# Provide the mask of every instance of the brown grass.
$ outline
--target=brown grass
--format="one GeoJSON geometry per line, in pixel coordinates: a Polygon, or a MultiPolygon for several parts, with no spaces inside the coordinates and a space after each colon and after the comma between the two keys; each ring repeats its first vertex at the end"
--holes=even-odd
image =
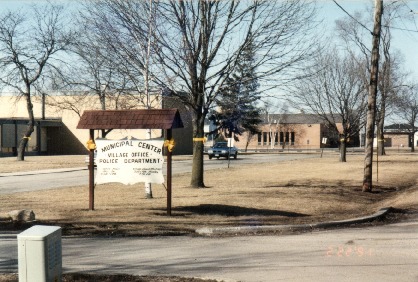
{"type": "MultiPolygon", "coordinates": [[[[88,187],[74,187],[0,196],[0,224],[6,226],[6,212],[17,209],[33,209],[40,223],[57,224],[63,226],[65,234],[122,234],[126,235],[175,234],[188,233],[199,227],[210,226],[236,226],[241,225],[314,223],[329,220],[339,220],[372,214],[382,207],[391,206],[402,209],[413,208],[418,199],[416,170],[417,156],[412,154],[393,154],[379,158],[379,174],[372,194],[361,192],[364,159],[362,155],[349,155],[347,163],[340,163],[336,155],[304,160],[257,165],[251,165],[213,170],[205,172],[205,182],[208,187],[203,189],[193,189],[189,187],[190,174],[177,175],[173,177],[172,217],[166,216],[166,189],[161,185],[153,185],[153,199],[144,199],[144,188],[142,184],[127,186],[120,184],[110,184],[98,185],[95,190],[95,211],[88,211],[88,187]]],[[[69,164],[75,156],[67,156],[59,161],[54,157],[30,157],[18,168],[28,168],[30,164],[49,163],[59,166],[64,166],[66,160],[69,164]]],[[[77,156],[77,160],[72,166],[84,165],[84,157],[77,156]]],[[[14,162],[1,159],[4,168],[14,162]]]]}

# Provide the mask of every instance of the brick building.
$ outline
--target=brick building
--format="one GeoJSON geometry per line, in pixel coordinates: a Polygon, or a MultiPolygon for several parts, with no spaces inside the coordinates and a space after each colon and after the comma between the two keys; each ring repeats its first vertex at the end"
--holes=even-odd
{"type": "Polygon", "coordinates": [[[405,147],[418,146],[418,140],[416,134],[412,133],[413,131],[409,125],[405,124],[394,124],[387,126],[385,126],[384,131],[384,147],[391,147],[400,148],[405,147]]]}
{"type": "MultiPolygon", "coordinates": [[[[339,138],[338,134],[329,128],[326,122],[317,115],[300,113],[302,114],[273,114],[266,116],[260,127],[260,133],[254,136],[244,133],[234,145],[241,150],[266,150],[270,149],[285,150],[301,150],[338,147],[339,138]]],[[[79,105],[78,111],[48,106],[43,111],[40,99],[33,99],[36,122],[35,131],[32,135],[27,148],[27,154],[83,154],[87,152],[85,144],[89,138],[88,131],[76,129],[81,114],[84,110],[101,109],[99,101],[94,97],[89,97],[79,105]]],[[[22,99],[18,99],[14,96],[0,96],[0,156],[8,156],[14,154],[27,123],[26,102],[22,99]]],[[[160,104],[159,108],[178,108],[185,128],[173,131],[174,138],[176,142],[175,154],[192,154],[192,128],[190,110],[174,101],[166,100],[160,104]]],[[[409,147],[413,144],[417,144],[418,140],[397,125],[385,127],[385,147],[409,147]]],[[[146,138],[145,130],[114,130],[106,137],[110,139],[119,139],[128,136],[133,136],[137,138],[146,138]]],[[[349,139],[348,146],[360,146],[358,138],[349,139]]],[[[162,137],[162,130],[152,130],[152,138],[162,137]]],[[[63,98],[58,95],[52,96],[56,104],[60,104],[63,98]]],[[[209,137],[205,146],[213,146],[214,139],[209,137]]],[[[215,130],[208,125],[206,132],[215,130]]],[[[109,105],[109,109],[115,108],[109,105]]],[[[100,132],[94,133],[99,136],[100,132]]]]}
{"type": "MultiPolygon", "coordinates": [[[[43,110],[41,99],[33,96],[33,108],[35,119],[35,130],[32,134],[26,149],[26,154],[45,154],[49,155],[72,154],[87,154],[86,143],[89,138],[89,134],[88,130],[76,129],[77,125],[84,110],[100,110],[101,106],[96,96],[88,96],[82,100],[75,96],[72,106],[67,108],[63,106],[71,100],[71,96],[52,95],[47,97],[46,105],[43,110]],[[52,106],[53,104],[60,105],[60,107],[52,106]]],[[[7,96],[0,96],[0,156],[10,156],[16,154],[18,145],[23,135],[28,123],[26,104],[25,99],[17,99],[16,96],[11,95],[7,96]]],[[[176,134],[175,139],[185,137],[185,142],[178,141],[175,152],[178,154],[191,154],[192,150],[188,144],[192,144],[192,135],[190,127],[190,119],[185,108],[179,109],[182,120],[184,120],[187,128],[179,130],[182,132],[172,131],[176,134]]],[[[119,139],[129,136],[141,139],[146,139],[146,130],[142,129],[113,129],[106,137],[110,139],[119,139]]],[[[151,133],[151,138],[158,138],[163,136],[162,129],[153,129],[151,133]]],[[[131,102],[130,108],[142,109],[140,106],[131,102]]],[[[114,105],[109,101],[108,109],[115,109],[114,105]]],[[[97,129],[94,136],[101,136],[101,132],[97,129]]],[[[154,108],[162,108],[158,104],[154,108]]],[[[175,106],[173,105],[167,105],[167,108],[175,106]]]]}
{"type": "MultiPolygon", "coordinates": [[[[242,150],[246,148],[250,150],[279,149],[294,149],[298,150],[317,149],[324,147],[338,147],[338,135],[334,130],[330,129],[328,125],[320,116],[313,114],[272,114],[265,118],[263,122],[260,126],[260,133],[250,138],[247,133],[243,134],[238,142],[235,142],[235,146],[242,150]]],[[[357,140],[350,140],[349,145],[357,145],[357,140]]]]}

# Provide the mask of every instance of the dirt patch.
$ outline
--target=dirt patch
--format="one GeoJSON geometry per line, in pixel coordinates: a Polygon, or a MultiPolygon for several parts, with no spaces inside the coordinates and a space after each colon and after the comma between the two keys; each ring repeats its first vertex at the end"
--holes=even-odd
{"type": "MultiPolygon", "coordinates": [[[[416,184],[416,171],[417,154],[393,154],[379,157],[379,174],[377,179],[376,170],[373,193],[365,193],[361,191],[363,172],[363,155],[349,155],[346,163],[338,163],[338,156],[332,155],[310,159],[235,167],[233,161],[229,170],[225,161],[225,168],[205,172],[206,189],[194,189],[189,187],[190,174],[174,175],[173,182],[172,216],[166,216],[166,191],[163,185],[152,185],[154,199],[146,199],[143,185],[104,184],[95,187],[95,211],[88,211],[88,186],[72,187],[33,192],[18,193],[0,196],[0,230],[23,230],[30,226],[11,222],[7,219],[7,211],[19,209],[32,209],[36,215],[36,224],[58,225],[62,227],[64,235],[101,236],[148,236],[193,234],[196,228],[208,227],[293,224],[304,224],[347,219],[372,214],[383,207],[392,206],[399,209],[408,210],[414,207],[418,200],[418,190],[416,184]]],[[[38,163],[38,169],[42,169],[47,165],[49,157],[33,157],[23,163],[38,163]]],[[[66,156],[59,158],[65,159],[69,166],[78,166],[85,156],[66,156]]],[[[0,159],[7,168],[4,170],[17,170],[22,166],[14,167],[14,159],[9,162],[0,159]]],[[[56,157],[52,157],[52,163],[57,163],[56,157]]]]}

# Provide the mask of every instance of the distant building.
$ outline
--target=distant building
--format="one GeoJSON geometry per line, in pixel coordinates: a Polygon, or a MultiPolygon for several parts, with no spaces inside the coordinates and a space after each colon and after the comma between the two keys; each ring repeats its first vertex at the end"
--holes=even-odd
{"type": "MultiPolygon", "coordinates": [[[[339,141],[338,133],[329,128],[328,124],[318,115],[314,114],[272,114],[265,117],[263,122],[260,126],[261,132],[254,136],[250,136],[246,133],[239,137],[239,141],[234,143],[241,150],[247,149],[252,150],[277,149],[317,149],[325,147],[338,147],[339,141]]],[[[359,146],[358,138],[354,138],[348,141],[348,146],[359,146]]]]}
{"type": "MultiPolygon", "coordinates": [[[[42,110],[41,99],[34,97],[33,103],[36,122],[35,131],[32,135],[26,150],[28,154],[47,154],[51,155],[64,154],[87,154],[86,143],[89,138],[89,131],[76,129],[80,116],[84,110],[97,110],[102,108],[96,96],[88,96],[82,99],[78,96],[69,96],[51,95],[47,97],[45,111],[42,110]]],[[[253,136],[244,133],[235,144],[240,150],[289,149],[317,149],[325,147],[339,147],[339,135],[329,128],[326,122],[317,115],[311,114],[272,114],[265,117],[260,127],[261,132],[253,136]]],[[[0,96],[0,156],[9,156],[15,154],[19,143],[28,122],[25,99],[16,99],[16,96],[0,96]]],[[[184,125],[183,129],[173,130],[173,136],[176,143],[174,154],[193,154],[193,132],[191,111],[180,102],[164,98],[163,101],[156,99],[157,103],[154,108],[178,108],[184,125]]],[[[112,130],[106,137],[110,139],[119,139],[129,136],[140,138],[145,138],[146,130],[112,130]]],[[[213,146],[215,134],[208,134],[217,128],[208,122],[205,126],[205,134],[207,139],[204,147],[213,146]]],[[[131,101],[125,101],[125,108],[141,108],[138,104],[131,101]]],[[[152,133],[152,138],[159,138],[163,136],[163,132],[159,129],[154,129],[152,133]]],[[[348,141],[348,146],[359,146],[358,137],[348,141]]],[[[108,109],[114,109],[115,105],[110,100],[108,109]]],[[[96,131],[95,136],[100,137],[102,132],[96,131]]]]}
{"type": "MultiPolygon", "coordinates": [[[[41,99],[34,97],[32,102],[35,119],[35,130],[32,134],[27,146],[26,151],[26,155],[41,154],[49,155],[72,154],[86,154],[87,150],[85,145],[89,138],[89,131],[76,128],[79,121],[80,117],[84,110],[100,110],[101,108],[99,101],[96,96],[88,96],[82,99],[78,96],[68,96],[52,95],[47,97],[46,106],[43,112],[41,99]]],[[[19,99],[15,96],[10,95],[8,96],[0,96],[0,156],[9,156],[16,155],[17,148],[26,128],[28,122],[26,104],[25,99],[19,99]]],[[[191,118],[189,112],[186,108],[180,105],[167,102],[162,105],[167,108],[179,106],[180,115],[186,128],[173,130],[173,134],[176,141],[175,154],[192,154],[192,141],[191,118]]],[[[137,138],[145,138],[146,134],[146,130],[140,130],[112,130],[106,137],[110,139],[119,139],[129,136],[133,136],[137,138]]],[[[162,130],[158,129],[153,129],[151,135],[152,138],[159,138],[163,136],[162,130]]],[[[140,109],[140,106],[130,101],[128,108],[135,108],[140,109]]],[[[111,101],[109,101],[109,109],[115,108],[111,101]]],[[[94,136],[101,136],[101,132],[96,131],[94,136]]],[[[161,105],[155,105],[155,108],[161,108],[161,105]]]]}
{"type": "MultiPolygon", "coordinates": [[[[68,110],[60,110],[47,107],[44,116],[41,102],[33,98],[33,108],[35,119],[35,128],[28,143],[26,150],[26,154],[48,154],[52,155],[61,154],[82,154],[87,152],[84,145],[88,138],[88,132],[75,131],[75,128],[79,118],[76,113],[68,110]]],[[[0,156],[5,156],[16,155],[17,149],[26,129],[28,121],[28,115],[26,107],[26,101],[23,99],[18,99],[14,96],[0,96],[0,156]]]]}
{"type": "Polygon", "coordinates": [[[407,147],[418,146],[418,140],[416,136],[417,135],[413,130],[408,124],[401,124],[400,123],[389,125],[384,127],[384,147],[407,147]]]}

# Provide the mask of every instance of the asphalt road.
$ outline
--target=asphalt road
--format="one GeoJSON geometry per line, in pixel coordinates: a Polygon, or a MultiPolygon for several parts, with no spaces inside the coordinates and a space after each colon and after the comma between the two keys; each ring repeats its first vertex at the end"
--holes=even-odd
{"type": "MultiPolygon", "coordinates": [[[[71,169],[49,170],[28,172],[5,173],[0,175],[0,194],[8,194],[13,193],[65,187],[84,185],[88,185],[88,171],[86,167],[71,169]]],[[[237,160],[231,160],[229,164],[230,167],[253,163],[264,163],[306,158],[315,157],[319,155],[311,154],[255,154],[253,155],[240,155],[237,160]]],[[[172,168],[173,174],[191,172],[192,168],[192,160],[179,160],[173,162],[172,168]]],[[[228,160],[224,159],[216,159],[208,160],[205,155],[205,170],[221,168],[228,168],[228,160]]],[[[167,170],[164,166],[164,172],[167,170]]]]}
{"type": "MultiPolygon", "coordinates": [[[[406,281],[418,281],[418,224],[416,220],[384,226],[355,229],[343,229],[282,236],[260,236],[215,238],[193,237],[121,238],[63,238],[63,272],[118,273],[124,273],[138,275],[149,275],[195,277],[222,279],[226,281],[365,281],[406,281]]],[[[17,272],[17,244],[15,235],[0,235],[0,272],[17,272]]]]}

